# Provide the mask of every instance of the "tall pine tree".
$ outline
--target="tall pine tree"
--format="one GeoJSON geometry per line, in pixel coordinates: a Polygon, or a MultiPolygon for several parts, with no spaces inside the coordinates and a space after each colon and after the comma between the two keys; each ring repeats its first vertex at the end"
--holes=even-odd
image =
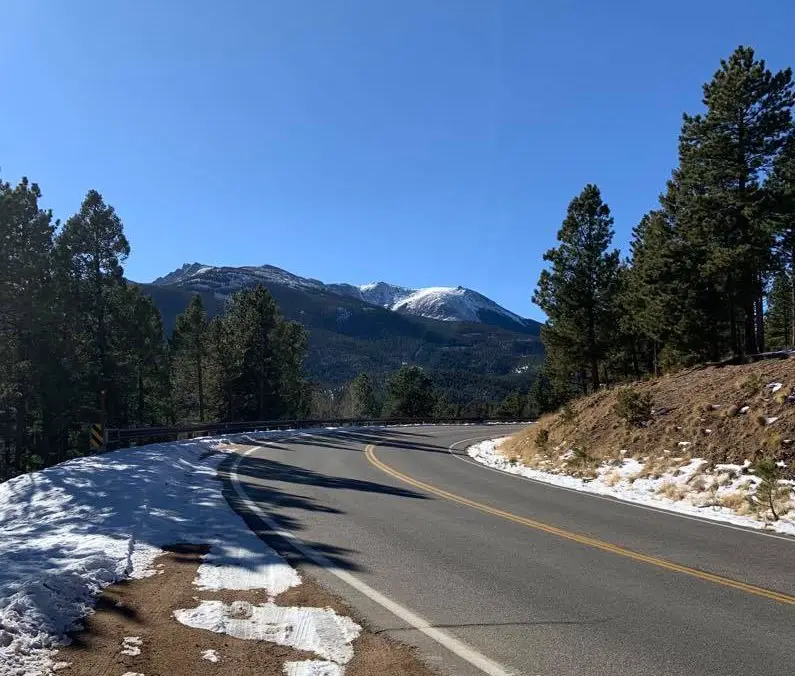
{"type": "Polygon", "coordinates": [[[369,375],[365,373],[361,373],[353,381],[350,389],[352,416],[356,418],[369,417],[377,414],[377,404],[373,382],[369,375]]]}
{"type": "Polygon", "coordinates": [[[548,320],[542,331],[542,337],[551,364],[550,371],[556,373],[558,378],[567,378],[566,365],[576,370],[589,369],[591,388],[598,389],[600,382],[600,364],[605,358],[615,330],[619,268],[619,250],[610,250],[613,234],[613,221],[608,206],[603,202],[598,187],[589,183],[569,205],[566,217],[558,234],[559,245],[544,254],[544,260],[550,263],[550,268],[542,271],[533,300],[547,315],[548,320]]]}
{"type": "Polygon", "coordinates": [[[131,251],[120,218],[97,191],[92,190],[87,193],[78,213],[68,219],[56,242],[57,267],[63,294],[63,301],[69,309],[69,329],[75,353],[81,399],[84,409],[76,418],[87,420],[102,418],[107,412],[107,422],[115,423],[121,415],[121,400],[123,396],[116,379],[121,359],[111,350],[110,335],[114,314],[119,311],[118,303],[122,296],[116,292],[125,284],[122,264],[131,251]]]}
{"type": "MultiPolygon", "coordinates": [[[[29,467],[29,454],[41,448],[41,443],[37,444],[33,434],[34,422],[42,426],[41,414],[46,411],[47,423],[39,442],[53,434],[52,397],[56,394],[48,383],[47,367],[59,368],[52,361],[49,341],[57,336],[58,324],[52,307],[51,256],[54,227],[51,213],[39,207],[40,191],[38,186],[24,178],[16,187],[0,180],[0,432],[3,448],[1,476],[7,477],[29,467]]],[[[54,370],[51,379],[57,381],[54,370]]]]}
{"type": "Polygon", "coordinates": [[[172,370],[178,418],[189,420],[198,419],[201,423],[207,419],[206,394],[208,390],[207,383],[211,368],[209,363],[211,347],[209,325],[201,297],[198,293],[192,299],[185,311],[177,317],[171,341],[172,370]]]}
{"type": "Polygon", "coordinates": [[[703,88],[706,113],[693,116],[685,115],[679,142],[680,164],[663,203],[685,245],[685,253],[719,299],[711,304],[711,325],[727,321],[733,350],[738,355],[763,349],[762,299],[766,279],[772,268],[773,233],[767,215],[767,196],[762,184],[765,175],[772,167],[785,142],[791,126],[791,108],[794,102],[790,69],[772,73],[750,47],[739,47],[703,88]]]}

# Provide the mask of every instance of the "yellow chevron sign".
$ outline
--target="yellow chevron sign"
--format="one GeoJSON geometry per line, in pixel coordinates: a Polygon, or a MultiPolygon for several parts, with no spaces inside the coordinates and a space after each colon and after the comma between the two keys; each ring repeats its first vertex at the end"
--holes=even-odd
{"type": "Polygon", "coordinates": [[[89,442],[92,449],[100,449],[104,447],[104,440],[103,429],[101,424],[95,424],[91,426],[90,431],[89,442]]]}

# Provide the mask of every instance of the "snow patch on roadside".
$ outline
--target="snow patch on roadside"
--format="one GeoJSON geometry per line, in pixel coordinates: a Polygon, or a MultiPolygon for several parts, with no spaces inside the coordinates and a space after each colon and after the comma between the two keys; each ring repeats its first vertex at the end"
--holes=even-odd
{"type": "Polygon", "coordinates": [[[130,636],[132,637],[124,637],[122,644],[121,655],[136,656],[140,655],[141,651],[140,647],[142,643],[141,637],[130,636]]]}
{"type": "Polygon", "coordinates": [[[307,660],[303,661],[289,661],[284,664],[284,672],[285,676],[342,676],[344,673],[344,668],[332,662],[324,661],[307,660]]]}
{"type": "Polygon", "coordinates": [[[238,541],[214,545],[209,553],[203,557],[203,561],[198,570],[193,584],[203,590],[239,590],[266,589],[271,596],[275,596],[300,583],[300,575],[274,551],[269,548],[251,549],[245,541],[249,539],[249,530],[229,534],[229,540],[238,541]]]}
{"type": "Polygon", "coordinates": [[[203,651],[201,655],[202,659],[216,664],[219,660],[218,652],[212,649],[208,649],[203,651]]]}
{"type": "MultiPolygon", "coordinates": [[[[746,492],[760,481],[755,476],[742,473],[749,465],[716,464],[714,471],[702,473],[703,486],[690,485],[708,461],[698,458],[692,459],[677,469],[663,473],[657,477],[639,477],[645,464],[634,458],[625,458],[619,463],[604,463],[597,468],[595,478],[588,480],[561,473],[549,472],[529,467],[519,462],[513,462],[499,452],[499,446],[507,437],[484,441],[469,447],[466,453],[475,460],[489,467],[535,480],[575,490],[607,496],[688,515],[756,529],[769,529],[779,533],[795,535],[795,509],[776,521],[762,521],[754,517],[737,514],[734,510],[717,504],[719,499],[731,493],[746,492]],[[667,490],[678,499],[668,497],[662,492],[667,490]]],[[[795,482],[789,481],[789,485],[795,490],[795,482]]]]}
{"type": "Polygon", "coordinates": [[[157,573],[152,564],[165,545],[181,542],[208,544],[212,548],[197,572],[196,584],[205,589],[264,589],[272,596],[300,583],[299,574],[258,538],[228,505],[215,469],[227,456],[218,437],[137,447],[96,456],[75,459],[41,471],[22,475],[0,485],[0,670],[1,676],[20,676],[52,670],[54,651],[92,608],[96,596],[104,587],[129,577],[138,578],[157,573]]]}
{"type": "Polygon", "coordinates": [[[241,639],[265,641],[313,652],[324,659],[345,665],[353,656],[352,641],[358,637],[361,628],[349,618],[338,615],[332,610],[308,607],[283,607],[270,603],[256,605],[243,601],[235,601],[230,604],[215,600],[203,600],[196,608],[176,610],[173,615],[180,622],[188,626],[225,634],[241,639]]]}

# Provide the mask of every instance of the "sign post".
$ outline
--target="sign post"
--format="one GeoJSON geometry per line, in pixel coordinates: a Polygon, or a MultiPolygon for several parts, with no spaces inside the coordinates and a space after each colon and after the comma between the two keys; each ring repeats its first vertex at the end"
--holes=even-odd
{"type": "Polygon", "coordinates": [[[102,424],[93,424],[90,429],[89,442],[91,449],[97,451],[104,451],[106,446],[105,430],[102,424]]]}

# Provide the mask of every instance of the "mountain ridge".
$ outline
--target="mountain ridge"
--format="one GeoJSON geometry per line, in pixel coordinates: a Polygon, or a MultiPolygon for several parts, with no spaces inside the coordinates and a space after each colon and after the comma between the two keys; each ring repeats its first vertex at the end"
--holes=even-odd
{"type": "Polygon", "coordinates": [[[449,322],[465,322],[491,324],[509,328],[536,329],[538,322],[521,317],[482,294],[466,287],[439,287],[409,288],[381,281],[358,285],[347,283],[324,283],[317,279],[302,277],[272,265],[250,266],[213,266],[195,262],[186,264],[150,283],[156,286],[173,286],[198,292],[210,292],[218,296],[227,296],[240,289],[259,283],[277,284],[296,289],[325,292],[352,298],[398,313],[449,322]]]}

